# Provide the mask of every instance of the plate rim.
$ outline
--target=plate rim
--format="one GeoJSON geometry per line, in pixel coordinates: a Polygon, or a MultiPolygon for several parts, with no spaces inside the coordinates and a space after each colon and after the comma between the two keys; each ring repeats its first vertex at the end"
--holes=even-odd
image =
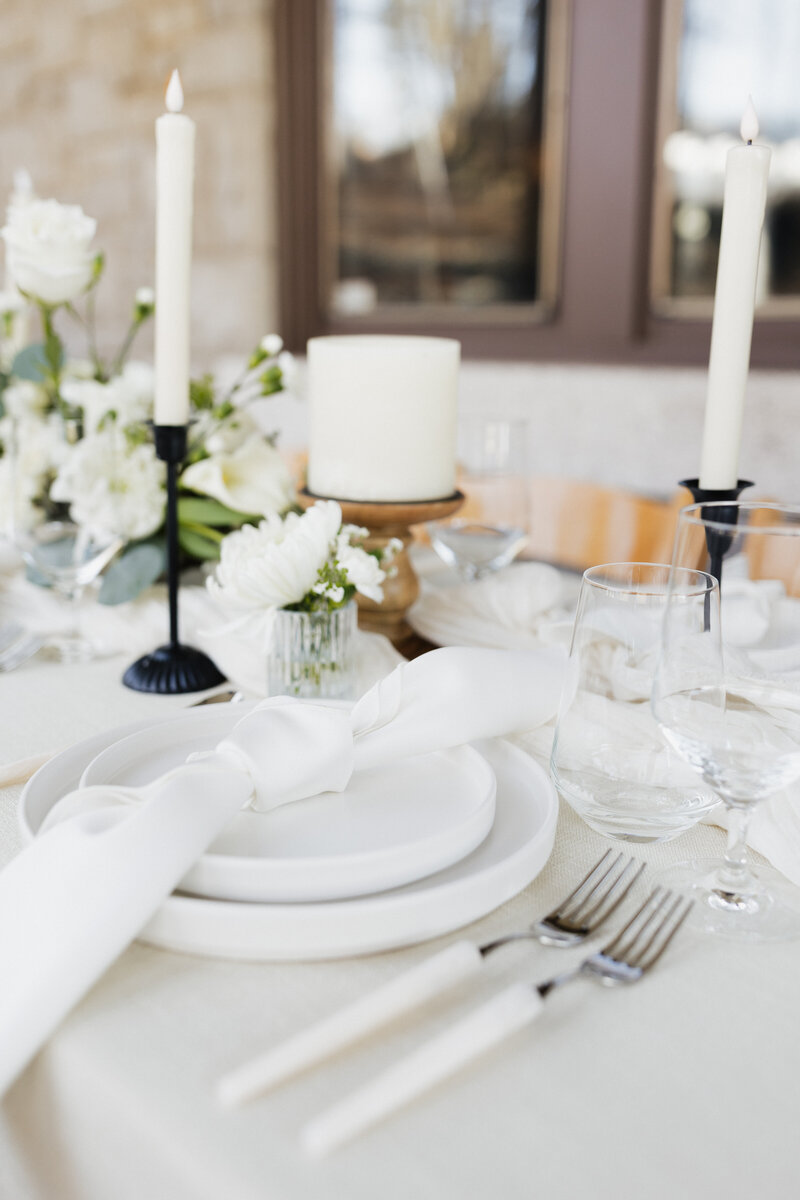
{"type": "MultiPolygon", "coordinates": [[[[325,961],[387,951],[424,942],[451,932],[485,916],[523,890],[538,876],[552,853],[560,807],[554,785],[542,766],[518,745],[500,738],[491,740],[525,768],[539,784],[536,793],[541,816],[534,835],[499,862],[489,863],[458,880],[440,880],[438,872],[421,881],[380,894],[346,900],[283,904],[214,900],[173,893],[166,898],[152,920],[139,933],[138,940],[168,951],[226,960],[267,963],[325,961]],[[302,946],[266,944],[266,931],[252,926],[289,917],[293,924],[326,921],[341,929],[342,920],[363,920],[365,916],[391,914],[394,926],[380,937],[354,936],[352,929],[334,945],[317,946],[307,935],[302,946]],[[484,893],[481,902],[455,915],[453,910],[465,890],[484,893]],[[216,931],[198,933],[197,926],[207,925],[209,919],[223,925],[224,941],[218,941],[216,931]],[[489,878],[502,875],[502,882],[487,900],[482,884],[489,878]],[[435,915],[430,910],[449,895],[448,913],[435,915]],[[420,909],[429,919],[415,921],[420,909]],[[186,923],[194,926],[189,937],[185,931],[186,923]]],[[[24,804],[36,775],[23,790],[17,805],[18,826],[26,844],[34,837],[24,821],[24,804]]],[[[100,741],[112,731],[104,731],[77,745],[100,741]]],[[[158,723],[156,718],[130,723],[143,728],[158,723]]],[[[75,755],[76,745],[61,752],[58,759],[75,755]]],[[[55,760],[51,760],[35,774],[40,777],[55,760]]]]}

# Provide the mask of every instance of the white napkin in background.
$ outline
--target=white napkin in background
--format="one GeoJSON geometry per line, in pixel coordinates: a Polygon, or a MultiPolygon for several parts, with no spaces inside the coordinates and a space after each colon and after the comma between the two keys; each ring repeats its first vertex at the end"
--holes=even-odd
{"type": "Polygon", "coordinates": [[[416,631],[438,645],[484,646],[507,649],[532,649],[555,642],[568,645],[578,581],[545,564],[529,562],[515,564],[475,582],[443,587],[425,586],[424,575],[422,594],[410,611],[408,619],[416,631]]]}
{"type": "MultiPolygon", "coordinates": [[[[266,665],[263,645],[240,634],[219,634],[218,630],[230,623],[230,616],[221,611],[203,585],[198,572],[198,583],[183,583],[179,593],[180,639],[205,651],[235,687],[257,697],[266,694],[266,665]]],[[[96,647],[99,657],[125,653],[131,661],[163,644],[168,636],[165,585],[157,585],[148,589],[136,600],[115,606],[98,604],[95,590],[90,589],[77,607],[78,629],[96,647]]],[[[18,568],[12,573],[0,574],[0,621],[15,620],[26,629],[46,636],[66,629],[71,618],[67,603],[49,589],[30,583],[18,568]]],[[[355,643],[357,690],[359,695],[403,660],[386,637],[358,630],[355,643]]]]}
{"type": "Polygon", "coordinates": [[[446,648],[405,664],[359,702],[351,712],[280,698],[255,707],[210,755],[172,771],[144,789],[96,787],[61,800],[51,826],[0,873],[0,910],[11,916],[0,925],[0,1096],[69,1010],[133,938],[229,819],[254,796],[260,809],[328,789],[342,790],[353,768],[372,766],[472,740],[528,729],[551,718],[558,704],[565,658],[558,648],[526,653],[446,648]]]}

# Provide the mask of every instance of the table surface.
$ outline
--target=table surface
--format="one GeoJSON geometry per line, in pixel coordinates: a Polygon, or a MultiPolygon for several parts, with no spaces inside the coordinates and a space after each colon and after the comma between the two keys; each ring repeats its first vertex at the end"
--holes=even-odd
{"type": "MultiPolygon", "coordinates": [[[[306,1120],[508,981],[542,979],[575,963],[583,954],[520,944],[495,957],[483,985],[238,1111],[222,1113],[211,1091],[219,1074],[403,970],[463,933],[407,950],[340,962],[280,965],[235,963],[174,954],[134,943],[72,1013],[0,1106],[0,1195],[7,1200],[279,1200],[503,1197],[509,1200],[547,1193],[548,1200],[624,1198],[783,1199],[799,1195],[796,1136],[800,1111],[800,956],[797,945],[743,947],[684,932],[652,976],[633,989],[609,991],[583,980],[552,997],[540,1023],[454,1080],[325,1161],[306,1159],[296,1134],[306,1120]]],[[[32,662],[1,681],[0,762],[65,746],[100,729],[184,707],[188,700],[132,694],[119,683],[125,660],[117,658],[78,667],[32,662]]],[[[463,932],[479,941],[525,925],[563,896],[608,844],[564,807],[551,860],[539,878],[513,901],[463,932]]],[[[633,849],[653,867],[722,851],[722,831],[702,825],[676,843],[633,849]]],[[[19,850],[15,813],[20,788],[0,791],[0,862],[19,850]]]]}

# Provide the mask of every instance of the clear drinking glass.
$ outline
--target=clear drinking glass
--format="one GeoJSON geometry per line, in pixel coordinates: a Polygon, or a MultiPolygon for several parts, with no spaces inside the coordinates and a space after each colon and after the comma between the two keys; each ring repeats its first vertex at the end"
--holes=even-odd
{"type": "Polygon", "coordinates": [[[124,539],[115,535],[94,533],[67,520],[50,520],[28,526],[15,525],[13,533],[14,540],[28,567],[54,589],[69,605],[67,627],[57,633],[48,634],[46,641],[47,649],[64,662],[87,661],[95,655],[93,645],[79,633],[77,622],[77,605],[86,586],[94,581],[124,545],[124,539]]]}
{"type": "Polygon", "coordinates": [[[357,625],[357,604],[352,600],[342,608],[331,611],[303,612],[281,609],[275,613],[267,662],[267,694],[271,696],[286,694],[303,698],[355,699],[356,674],[355,669],[355,637],[357,625]]]}
{"type": "MultiPolygon", "coordinates": [[[[84,526],[72,521],[68,505],[55,503],[45,496],[43,481],[40,495],[31,495],[31,457],[36,455],[38,442],[30,421],[14,421],[11,426],[8,450],[11,467],[11,497],[7,534],[21,554],[34,580],[49,587],[64,600],[64,618],[62,627],[45,635],[45,647],[50,654],[65,662],[86,661],[94,656],[94,646],[78,631],[78,605],[85,588],[96,579],[128,540],[116,531],[84,526]]],[[[43,476],[68,454],[76,436],[74,425],[51,416],[47,421],[49,459],[43,458],[40,471],[43,476]]]]}
{"type": "Polygon", "coordinates": [[[743,501],[689,505],[679,516],[660,655],[653,693],[653,711],[668,740],[725,803],[730,836],[724,860],[687,862],[663,873],[670,886],[696,895],[702,926],[714,933],[756,941],[777,940],[800,935],[800,890],[771,868],[751,865],[746,850],[747,827],[756,804],[800,779],[800,507],[743,501]],[[714,596],[708,598],[702,630],[687,639],[683,629],[678,581],[684,569],[713,561],[721,562],[721,621],[714,596]]]}
{"type": "MultiPolygon", "coordinates": [[[[620,563],[597,566],[584,572],[579,598],[567,671],[551,757],[552,774],[559,792],[590,826],[606,836],[633,842],[657,842],[680,836],[719,803],[711,788],[705,787],[660,732],[649,705],[660,646],[661,627],[667,603],[670,568],[664,564],[620,563]]],[[[695,569],[675,572],[671,594],[680,628],[687,638],[701,635],[706,605],[716,593],[716,581],[695,569]]]]}
{"type": "Polygon", "coordinates": [[[466,495],[466,515],[428,524],[428,530],[434,550],[445,563],[455,569],[464,580],[474,580],[508,565],[526,545],[529,524],[528,489],[526,474],[526,444],[527,424],[526,420],[467,415],[459,421],[458,451],[461,468],[460,484],[466,495]]]}

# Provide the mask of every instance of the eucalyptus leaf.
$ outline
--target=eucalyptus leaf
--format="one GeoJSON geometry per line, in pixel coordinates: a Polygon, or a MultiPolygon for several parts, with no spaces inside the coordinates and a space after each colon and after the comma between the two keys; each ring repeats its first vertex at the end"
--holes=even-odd
{"type": "Polygon", "coordinates": [[[48,376],[50,370],[43,343],[32,343],[18,352],[13,361],[10,368],[10,374],[17,378],[40,383],[48,376]]]}
{"type": "Polygon", "coordinates": [[[239,526],[247,522],[257,521],[259,517],[234,511],[215,499],[191,495],[184,495],[178,498],[178,519],[180,523],[207,525],[213,527],[227,528],[239,526]]]}
{"type": "Polygon", "coordinates": [[[166,554],[164,542],[159,540],[131,544],[108,568],[103,577],[98,597],[99,602],[111,606],[126,602],[133,599],[157,580],[166,567],[166,554]]]}
{"type": "Polygon", "coordinates": [[[186,553],[197,559],[208,561],[217,561],[220,556],[219,541],[206,537],[192,529],[179,525],[178,534],[179,544],[186,553]]]}

